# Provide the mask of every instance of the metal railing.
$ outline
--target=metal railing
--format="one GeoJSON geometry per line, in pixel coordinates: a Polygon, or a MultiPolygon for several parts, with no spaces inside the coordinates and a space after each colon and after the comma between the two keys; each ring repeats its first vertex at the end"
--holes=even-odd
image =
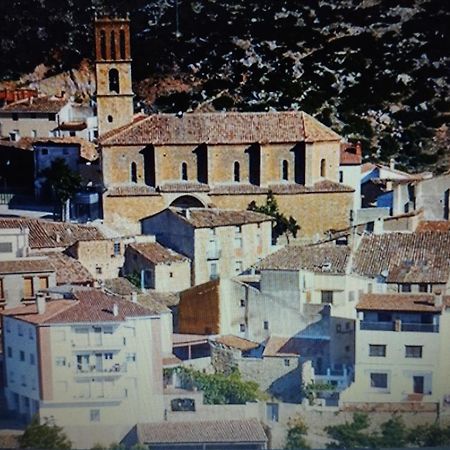
{"type": "Polygon", "coordinates": [[[406,323],[399,321],[397,327],[395,322],[376,322],[360,321],[360,330],[387,331],[393,331],[416,332],[428,332],[439,333],[439,324],[406,323]]]}
{"type": "Polygon", "coordinates": [[[361,321],[360,324],[360,329],[363,330],[388,331],[394,331],[394,322],[375,322],[361,321]]]}

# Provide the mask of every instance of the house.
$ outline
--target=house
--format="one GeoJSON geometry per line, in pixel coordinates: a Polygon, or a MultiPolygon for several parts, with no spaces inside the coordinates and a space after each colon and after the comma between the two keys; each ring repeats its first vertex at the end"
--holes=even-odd
{"type": "Polygon", "coordinates": [[[442,415],[448,413],[450,405],[450,392],[448,348],[448,337],[450,321],[449,307],[450,297],[437,293],[433,294],[425,293],[392,293],[387,294],[364,294],[357,305],[358,315],[356,331],[355,382],[341,394],[342,407],[349,407],[358,405],[392,404],[401,409],[402,405],[417,411],[429,410],[434,411],[439,407],[442,415]]]}
{"type": "Polygon", "coordinates": [[[340,152],[339,175],[339,182],[354,189],[353,200],[353,222],[356,218],[357,210],[361,209],[361,175],[362,153],[362,147],[360,142],[355,143],[357,144],[341,143],[340,152]]]}
{"type": "Polygon", "coordinates": [[[77,137],[92,141],[97,137],[97,121],[92,106],[77,103],[64,96],[41,96],[35,97],[31,96],[15,102],[8,104],[0,109],[0,136],[7,137],[12,141],[16,141],[24,137],[37,138],[60,137],[77,137]]]}
{"type": "Polygon", "coordinates": [[[421,210],[423,219],[429,221],[450,220],[449,209],[450,211],[450,172],[437,176],[419,176],[412,179],[402,180],[394,183],[393,190],[393,208],[394,214],[398,214],[407,213],[416,210],[421,210]]]}
{"type": "Polygon", "coordinates": [[[269,253],[271,245],[272,218],[256,212],[208,208],[190,208],[186,209],[168,208],[152,216],[142,219],[142,233],[154,235],[159,243],[189,258],[192,262],[192,285],[200,284],[212,279],[232,277],[244,271],[269,253]]]}
{"type": "Polygon", "coordinates": [[[159,114],[133,116],[133,96],[131,78],[131,56],[128,19],[101,17],[95,21],[96,62],[98,116],[101,141],[103,182],[106,189],[103,200],[104,217],[107,224],[131,232],[137,232],[139,220],[158,213],[168,207],[205,207],[212,204],[221,209],[233,208],[245,210],[252,201],[263,205],[269,190],[275,195],[281,211],[294,217],[300,223],[302,238],[309,239],[320,236],[328,230],[345,228],[349,223],[353,199],[353,189],[338,182],[339,172],[340,144],[342,137],[304,112],[218,113],[159,114]]]}
{"type": "Polygon", "coordinates": [[[260,422],[255,419],[225,420],[195,422],[151,423],[139,424],[136,431],[138,443],[148,446],[155,450],[175,449],[183,450],[198,449],[211,450],[216,449],[257,450],[267,449],[267,437],[260,422]]]}
{"type": "Polygon", "coordinates": [[[125,252],[125,259],[123,271],[124,275],[130,275],[137,274],[141,281],[141,285],[142,289],[152,289],[162,292],[171,292],[184,290],[191,286],[191,273],[190,260],[186,257],[172,250],[167,248],[156,242],[150,242],[148,243],[132,243],[127,246],[125,252]]]}
{"type": "Polygon", "coordinates": [[[30,251],[29,244],[29,229],[25,227],[23,228],[16,228],[12,227],[10,228],[0,228],[0,260],[8,260],[28,256],[30,251]]]}
{"type": "Polygon", "coordinates": [[[76,448],[89,448],[98,443],[105,445],[120,441],[137,423],[161,421],[163,414],[160,316],[153,311],[140,305],[100,291],[90,289],[75,291],[72,299],[51,300],[47,302],[41,296],[36,304],[24,306],[3,311],[2,320],[4,329],[3,340],[5,351],[5,394],[9,411],[18,414],[28,420],[37,413],[42,417],[53,417],[57,425],[62,426],[76,448]]]}

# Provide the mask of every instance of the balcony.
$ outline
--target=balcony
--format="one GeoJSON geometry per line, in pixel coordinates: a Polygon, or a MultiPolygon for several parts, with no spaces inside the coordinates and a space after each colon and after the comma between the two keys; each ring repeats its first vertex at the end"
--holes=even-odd
{"type": "Polygon", "coordinates": [[[119,350],[123,348],[126,344],[124,337],[112,337],[110,338],[105,338],[98,341],[90,340],[87,342],[84,340],[78,340],[72,339],[71,344],[72,348],[76,350],[84,349],[91,350],[99,349],[104,350],[119,350]]]}
{"type": "Polygon", "coordinates": [[[418,332],[439,333],[439,324],[408,323],[400,321],[392,322],[378,322],[360,321],[360,330],[384,331],[409,332],[418,332]]]}
{"type": "Polygon", "coordinates": [[[207,251],[207,260],[215,260],[220,259],[221,255],[221,249],[213,248],[208,248],[207,251]]]}
{"type": "Polygon", "coordinates": [[[82,376],[86,375],[90,377],[95,376],[102,376],[100,377],[109,376],[120,376],[120,375],[128,372],[127,368],[127,364],[119,364],[117,363],[107,368],[98,368],[94,365],[90,366],[82,366],[78,365],[76,371],[76,376],[82,376]]]}

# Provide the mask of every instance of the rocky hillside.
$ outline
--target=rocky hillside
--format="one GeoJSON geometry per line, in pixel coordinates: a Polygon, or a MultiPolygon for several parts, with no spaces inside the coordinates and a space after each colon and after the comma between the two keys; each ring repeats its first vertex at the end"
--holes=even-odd
{"type": "Polygon", "coordinates": [[[247,0],[26,0],[0,1],[0,14],[6,26],[0,29],[0,58],[6,64],[0,65],[0,79],[17,78],[41,63],[47,64],[51,74],[76,67],[83,58],[92,57],[92,19],[95,12],[131,12],[133,40],[133,73],[139,106],[151,111],[203,110],[233,110],[304,109],[349,138],[363,141],[365,153],[370,159],[386,161],[393,157],[403,166],[413,170],[445,170],[449,164],[449,132],[447,127],[450,111],[449,78],[449,47],[450,2],[439,0],[302,0],[247,0]]]}

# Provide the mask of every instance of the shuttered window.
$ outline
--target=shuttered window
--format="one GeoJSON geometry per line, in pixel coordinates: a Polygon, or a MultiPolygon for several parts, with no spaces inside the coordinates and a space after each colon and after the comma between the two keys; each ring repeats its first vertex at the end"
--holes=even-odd
{"type": "Polygon", "coordinates": [[[39,287],[41,290],[48,289],[49,285],[49,282],[48,277],[39,277],[39,287]]]}
{"type": "Polygon", "coordinates": [[[34,296],[33,279],[32,277],[24,277],[24,298],[30,298],[34,296]]]}

